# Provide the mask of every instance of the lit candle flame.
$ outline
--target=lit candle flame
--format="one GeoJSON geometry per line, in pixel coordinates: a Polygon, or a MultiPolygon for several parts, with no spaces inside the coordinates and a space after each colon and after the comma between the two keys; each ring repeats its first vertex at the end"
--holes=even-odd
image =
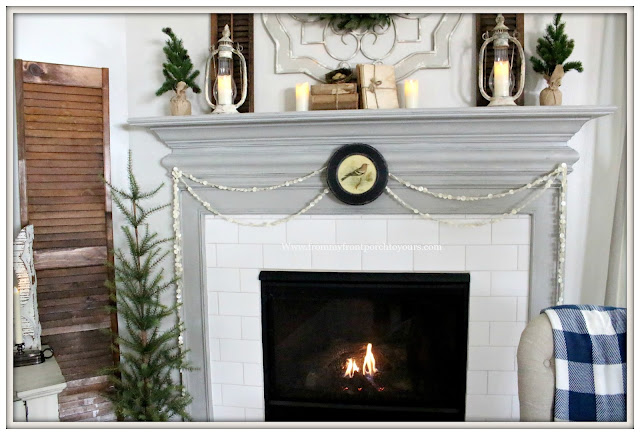
{"type": "Polygon", "coordinates": [[[346,377],[353,378],[354,374],[359,371],[359,367],[358,367],[354,358],[349,358],[347,361],[347,367],[343,377],[346,377]]]}
{"type": "Polygon", "coordinates": [[[372,344],[368,343],[366,352],[365,357],[363,363],[363,375],[370,375],[372,376],[378,371],[375,366],[375,359],[371,351],[372,349],[372,344]]]}

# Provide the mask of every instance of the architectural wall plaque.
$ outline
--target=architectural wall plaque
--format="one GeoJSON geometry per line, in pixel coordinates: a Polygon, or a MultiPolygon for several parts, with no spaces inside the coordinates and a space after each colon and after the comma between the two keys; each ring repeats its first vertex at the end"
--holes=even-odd
{"type": "Polygon", "coordinates": [[[420,69],[439,68],[449,68],[451,55],[451,38],[461,19],[462,14],[392,14],[390,24],[384,27],[377,26],[371,30],[349,30],[341,31],[335,28],[327,21],[319,21],[317,17],[310,14],[262,14],[262,20],[266,29],[275,45],[275,73],[281,74],[292,73],[303,73],[322,82],[326,73],[341,67],[354,68],[357,63],[382,63],[395,66],[397,80],[402,80],[420,69]]]}

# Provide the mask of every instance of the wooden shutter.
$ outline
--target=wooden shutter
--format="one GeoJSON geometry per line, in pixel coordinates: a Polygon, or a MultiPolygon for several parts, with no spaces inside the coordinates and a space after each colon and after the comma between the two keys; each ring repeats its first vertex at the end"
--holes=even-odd
{"type": "Polygon", "coordinates": [[[112,261],[111,252],[113,241],[110,197],[100,177],[110,178],[109,137],[109,77],[107,68],[94,68],[25,61],[17,59],[15,63],[15,76],[21,225],[34,224],[34,257],[38,283],[38,302],[43,342],[52,346],[68,386],[60,396],[59,412],[61,421],[99,421],[115,419],[110,405],[99,393],[107,386],[107,378],[98,374],[99,369],[112,365],[118,356],[111,350],[112,339],[104,330],[117,330],[117,317],[107,312],[106,306],[111,304],[105,281],[114,273],[105,266],[106,261],[112,261]]]}
{"type": "MultiPolygon", "coordinates": [[[[248,82],[247,93],[247,97],[244,104],[237,110],[242,113],[254,112],[254,68],[253,53],[254,49],[253,34],[253,14],[211,14],[211,25],[210,30],[211,38],[210,43],[212,46],[217,45],[217,41],[221,38],[223,29],[228,23],[231,33],[231,38],[234,43],[234,48],[238,43],[242,49],[241,51],[247,63],[247,78],[248,82]]],[[[233,74],[239,93],[241,90],[240,71],[238,62],[234,55],[234,69],[233,74]]],[[[211,95],[211,101],[214,101],[211,95]]]]}
{"type": "MultiPolygon", "coordinates": [[[[476,24],[476,54],[477,56],[484,41],[482,35],[488,31],[491,35],[491,30],[495,27],[497,14],[475,14],[476,24]]],[[[508,14],[503,14],[505,21],[505,25],[510,28],[510,33],[513,37],[514,31],[516,31],[516,38],[524,49],[524,14],[508,14]]],[[[494,58],[493,49],[491,42],[487,47],[485,56],[486,58],[484,76],[488,84],[488,78],[492,71],[494,58]]],[[[515,63],[512,67],[516,82],[514,88],[514,94],[519,87],[521,61],[516,47],[515,59],[515,63]]],[[[476,87],[477,98],[476,106],[487,106],[489,102],[480,93],[479,89],[476,87]]],[[[515,102],[519,105],[524,105],[524,93],[515,102]]],[[[484,89],[490,94],[488,86],[484,89]]]]}

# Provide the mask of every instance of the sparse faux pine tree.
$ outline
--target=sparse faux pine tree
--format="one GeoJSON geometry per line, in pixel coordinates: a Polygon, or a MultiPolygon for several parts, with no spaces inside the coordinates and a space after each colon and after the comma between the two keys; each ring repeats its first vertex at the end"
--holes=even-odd
{"type": "Polygon", "coordinates": [[[173,90],[175,91],[178,83],[182,81],[196,93],[200,93],[201,89],[195,82],[196,77],[201,73],[197,70],[193,71],[193,65],[187,51],[184,47],[182,41],[173,33],[172,29],[167,27],[161,30],[170,37],[162,51],[166,54],[167,63],[163,63],[163,73],[165,81],[155,94],[159,96],[168,91],[173,90]]]}
{"type": "Polygon", "coordinates": [[[176,284],[179,278],[174,276],[166,278],[164,269],[159,265],[170,252],[161,246],[173,238],[160,238],[156,232],[151,232],[146,221],[150,215],[170,205],[150,206],[142,205],[157,193],[163,185],[149,191],[142,191],[132,171],[131,153],[129,153],[128,171],[129,187],[128,191],[117,188],[108,183],[114,202],[125,218],[126,224],[121,227],[128,248],[114,250],[114,263],[109,266],[115,269],[115,282],[108,281],[107,285],[112,289],[112,298],[117,304],[111,309],[117,312],[124,323],[125,334],[116,334],[114,338],[120,349],[120,360],[117,366],[108,370],[113,387],[107,393],[119,418],[130,421],[166,421],[177,416],[185,420],[191,419],[185,408],[193,399],[183,389],[177,377],[178,370],[191,370],[177,342],[183,324],[176,324],[178,305],[173,303],[169,307],[160,301],[162,295],[176,284]]]}
{"type": "Polygon", "coordinates": [[[542,37],[538,38],[537,43],[536,52],[540,58],[532,57],[530,58],[534,71],[544,75],[546,80],[552,75],[555,69],[556,65],[562,65],[565,73],[571,70],[583,71],[582,63],[578,61],[565,62],[571,54],[574,48],[574,39],[568,39],[568,36],[564,33],[565,23],[561,22],[561,18],[562,14],[555,14],[553,23],[548,25],[546,29],[546,34],[542,37]]]}

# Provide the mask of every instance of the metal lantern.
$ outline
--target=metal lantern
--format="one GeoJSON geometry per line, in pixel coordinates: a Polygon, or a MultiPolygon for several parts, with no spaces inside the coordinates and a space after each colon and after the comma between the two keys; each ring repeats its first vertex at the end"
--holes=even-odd
{"type": "Polygon", "coordinates": [[[216,49],[213,45],[210,49],[211,53],[208,58],[205,68],[205,94],[206,100],[209,106],[214,109],[213,113],[238,113],[237,108],[241,106],[245,101],[247,93],[247,71],[246,62],[244,57],[239,50],[233,47],[233,42],[230,38],[230,30],[228,25],[225,25],[216,49]],[[241,66],[241,80],[242,90],[240,102],[234,104],[237,94],[237,90],[236,85],[233,79],[233,56],[234,54],[239,58],[241,66]],[[216,104],[211,102],[210,95],[210,86],[211,78],[209,71],[211,64],[215,73],[215,79],[213,85],[213,96],[216,104]]]}
{"type": "Polygon", "coordinates": [[[498,14],[496,21],[496,25],[491,32],[493,33],[490,37],[488,32],[483,35],[484,42],[480,49],[478,69],[478,84],[480,92],[484,98],[490,101],[488,106],[493,106],[516,105],[515,101],[522,93],[524,89],[525,69],[525,60],[523,48],[517,39],[509,34],[509,29],[504,23],[504,18],[502,14],[498,14]],[[493,41],[494,53],[494,63],[491,76],[489,82],[492,83],[492,96],[489,96],[484,89],[484,62],[486,51],[486,47],[493,41]],[[517,48],[520,56],[520,73],[519,88],[513,97],[511,93],[514,83],[514,77],[511,71],[513,64],[513,47],[510,62],[509,55],[509,44],[510,40],[517,48]]]}

